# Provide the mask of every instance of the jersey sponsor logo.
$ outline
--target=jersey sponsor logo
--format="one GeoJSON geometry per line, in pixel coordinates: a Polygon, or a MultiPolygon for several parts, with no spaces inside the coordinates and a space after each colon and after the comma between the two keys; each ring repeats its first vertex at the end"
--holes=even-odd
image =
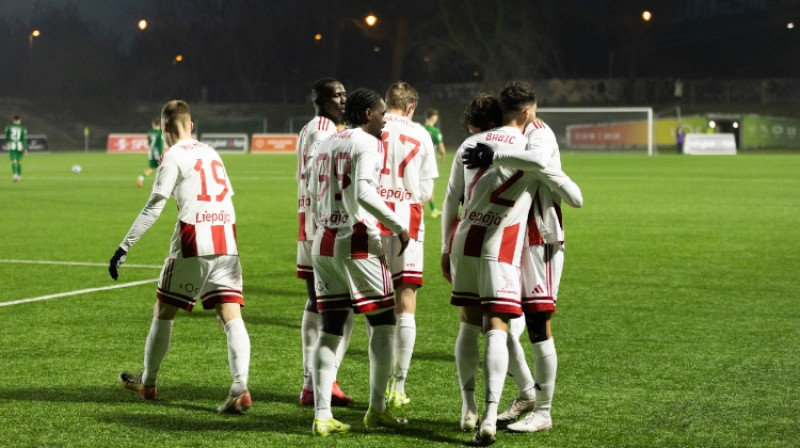
{"type": "Polygon", "coordinates": [[[412,196],[411,192],[408,191],[403,188],[394,189],[388,188],[379,188],[378,192],[381,197],[387,200],[398,201],[403,202],[401,201],[411,200],[412,196]]]}
{"type": "Polygon", "coordinates": [[[229,212],[225,211],[215,212],[210,212],[206,211],[204,212],[196,213],[196,223],[201,223],[206,222],[214,224],[226,224],[232,222],[232,216],[229,212]]]}
{"type": "Polygon", "coordinates": [[[463,221],[469,221],[475,224],[484,224],[488,226],[492,225],[496,226],[500,225],[504,217],[491,211],[484,213],[473,210],[466,209],[462,211],[460,219],[463,221]]]}
{"type": "Polygon", "coordinates": [[[320,216],[319,220],[323,226],[328,227],[347,223],[349,220],[349,214],[345,212],[335,211],[331,215],[327,216],[320,216]]]}

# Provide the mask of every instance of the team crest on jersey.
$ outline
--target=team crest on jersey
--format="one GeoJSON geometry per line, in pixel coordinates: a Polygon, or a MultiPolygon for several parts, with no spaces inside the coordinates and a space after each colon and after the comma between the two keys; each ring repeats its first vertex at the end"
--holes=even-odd
{"type": "Polygon", "coordinates": [[[316,290],[321,292],[322,291],[326,290],[329,288],[329,284],[320,280],[320,281],[317,282],[316,286],[316,290]]]}

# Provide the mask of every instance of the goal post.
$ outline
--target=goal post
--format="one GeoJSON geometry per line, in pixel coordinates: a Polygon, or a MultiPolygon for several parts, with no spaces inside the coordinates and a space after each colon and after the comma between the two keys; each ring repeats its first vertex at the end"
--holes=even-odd
{"type": "Polygon", "coordinates": [[[652,107],[539,107],[536,114],[554,130],[560,147],[566,150],[640,151],[646,149],[648,155],[655,155],[654,132],[654,116],[652,107]]]}

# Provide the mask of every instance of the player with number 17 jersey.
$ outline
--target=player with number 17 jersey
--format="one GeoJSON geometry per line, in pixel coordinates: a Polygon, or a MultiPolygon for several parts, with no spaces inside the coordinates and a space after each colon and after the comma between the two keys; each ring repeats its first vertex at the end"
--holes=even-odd
{"type": "Polygon", "coordinates": [[[236,217],[231,197],[234,192],[226,173],[224,165],[217,152],[208,145],[192,139],[178,141],[164,156],[157,172],[152,192],[167,197],[174,196],[178,206],[178,222],[171,241],[170,257],[179,257],[186,258],[211,255],[239,255],[236,237],[236,217]]]}
{"type": "MultiPolygon", "coordinates": [[[[391,209],[400,216],[408,229],[410,238],[418,243],[411,242],[411,246],[405,257],[398,260],[404,264],[392,268],[396,283],[409,283],[422,286],[422,253],[420,244],[424,241],[424,203],[430,199],[431,191],[425,192],[421,185],[421,181],[434,179],[439,176],[434,149],[430,135],[422,126],[401,115],[386,113],[386,123],[382,131],[384,150],[381,161],[379,194],[391,209]]],[[[380,224],[382,236],[391,237],[392,231],[380,224]]]]}

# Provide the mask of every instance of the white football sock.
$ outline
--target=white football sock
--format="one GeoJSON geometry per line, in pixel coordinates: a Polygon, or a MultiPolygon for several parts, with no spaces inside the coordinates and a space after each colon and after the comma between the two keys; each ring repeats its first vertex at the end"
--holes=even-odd
{"type": "Polygon", "coordinates": [[[236,318],[227,322],[224,327],[227,338],[228,359],[232,378],[235,384],[231,389],[231,393],[236,394],[243,392],[242,387],[246,390],[248,378],[251,350],[249,335],[246,329],[245,324],[242,318],[236,318]]]}
{"type": "Polygon", "coordinates": [[[549,413],[553,397],[556,379],[557,365],[557,356],[553,338],[545,341],[533,344],[534,377],[536,384],[536,402],[535,411],[545,411],[549,413]]]}
{"type": "Polygon", "coordinates": [[[395,353],[394,376],[393,389],[401,394],[405,393],[404,386],[411,360],[415,343],[416,333],[415,315],[412,313],[400,313],[398,317],[396,328],[395,353]]]}
{"type": "Polygon", "coordinates": [[[371,328],[372,336],[369,343],[370,387],[370,397],[369,406],[379,413],[385,411],[385,392],[391,373],[393,362],[393,350],[395,334],[395,327],[392,325],[378,325],[371,328]]]}
{"type": "Polygon", "coordinates": [[[333,384],[336,374],[336,358],[335,351],[340,342],[342,337],[323,332],[320,332],[315,347],[315,351],[312,357],[312,372],[314,388],[315,408],[315,418],[325,420],[333,418],[331,407],[331,397],[333,384]]]}
{"type": "Polygon", "coordinates": [[[484,355],[484,375],[486,386],[486,391],[484,419],[496,419],[498,404],[502,395],[507,370],[508,372],[509,357],[507,345],[508,332],[501,330],[490,330],[485,335],[486,347],[484,355]]]}
{"type": "Polygon", "coordinates": [[[313,381],[311,372],[312,368],[312,356],[315,349],[315,344],[318,337],[321,322],[321,318],[320,314],[305,310],[302,317],[301,324],[301,336],[303,355],[303,375],[304,379],[303,388],[309,390],[313,390],[313,381]]]}
{"type": "Polygon", "coordinates": [[[479,367],[479,347],[478,342],[481,330],[479,326],[474,325],[462,322],[459,328],[459,332],[456,341],[454,353],[462,396],[462,414],[468,410],[477,413],[477,404],[475,398],[476,379],[479,367]]]}
{"type": "Polygon", "coordinates": [[[509,333],[507,343],[509,358],[508,374],[511,376],[517,388],[517,396],[529,400],[535,398],[534,381],[533,377],[526,359],[524,349],[519,339],[525,327],[524,317],[511,319],[509,327],[509,333]]]}
{"type": "Polygon", "coordinates": [[[170,345],[173,320],[165,320],[153,318],[146,342],[144,356],[144,370],[142,378],[143,384],[147,386],[155,386],[156,380],[159,369],[164,357],[167,352],[170,345]]]}
{"type": "Polygon", "coordinates": [[[336,350],[336,356],[337,362],[336,366],[337,370],[341,364],[349,346],[351,336],[354,324],[354,313],[350,310],[344,324],[342,340],[340,342],[336,350]]]}

